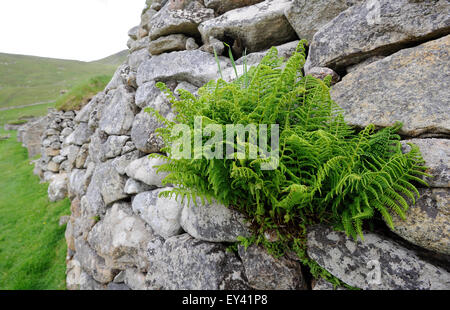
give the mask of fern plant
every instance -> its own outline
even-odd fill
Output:
[[[177,186],[171,191],[162,193],[165,197],[174,195],[195,201],[197,197],[210,200],[214,198],[224,204],[237,208],[248,216],[258,233],[274,228],[292,232],[296,227],[314,222],[325,222],[355,238],[359,235],[363,240],[362,227],[364,221],[371,218],[377,213],[381,214],[389,225],[393,226],[391,214],[395,213],[404,219],[409,199],[414,202],[419,193],[414,185],[418,183],[428,186],[420,177],[426,169],[418,147],[411,145],[411,152],[402,154],[398,132],[402,125],[398,124],[377,131],[373,124],[359,132],[345,123],[341,108],[330,98],[330,76],[323,81],[310,76],[303,76],[302,71],[305,60],[305,48],[302,40],[293,56],[286,61],[278,56],[276,48],[271,49],[258,66],[252,68],[232,82],[211,81],[199,90],[197,97],[181,89],[179,100],[161,83],[157,84],[169,97],[177,117],[172,121],[167,120],[156,111],[149,110],[166,126],[158,130],[165,143],[164,155],[152,155],[164,157],[168,161],[158,169],[170,173],[163,182]],[[260,165],[274,159],[262,156],[256,159],[240,158],[211,159],[203,156],[194,159],[175,159],[172,155],[172,147],[179,136],[172,136],[172,130],[177,123],[186,124],[194,131],[196,117],[201,117],[203,127],[213,124],[225,131],[226,124],[258,125],[263,124],[278,124],[280,133],[278,167],[273,170],[263,170]],[[251,147],[250,142],[236,140],[231,146],[236,150],[243,147],[247,150]],[[224,148],[231,144],[223,138],[220,142]],[[196,152],[192,138],[192,158]],[[205,143],[210,138],[202,138]]]

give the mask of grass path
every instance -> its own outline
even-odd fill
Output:
[[[57,290],[65,289],[65,265],[66,247],[64,237],[65,226],[60,228],[58,224],[60,216],[70,214],[69,199],[56,203],[49,203],[47,196],[47,184],[39,184],[39,178],[33,175],[33,166],[29,164],[27,152],[16,140],[15,132],[11,132],[11,139],[4,141],[0,141],[0,279],[0,289],[41,290],[53,289]],[[0,128],[0,136],[7,133]]]

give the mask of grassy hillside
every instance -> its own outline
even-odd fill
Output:
[[[105,75],[101,76],[98,76],[82,82],[74,87],[67,93],[62,96],[60,96],[56,102],[56,109],[66,111],[73,110],[79,110],[87,104],[96,94],[104,89],[112,78],[112,76]]]
[[[56,100],[60,95],[60,90],[67,90],[94,76],[103,75],[112,75],[118,66],[112,62],[85,62],[44,58],[39,57],[5,54],[0,53],[0,108],[29,105],[40,102],[48,102]]]
[[[92,62],[94,63],[98,63],[102,64],[118,66],[122,64],[126,59],[129,53],[129,50],[123,50],[123,51],[105,58]]]
[[[57,203],[49,203],[47,196],[47,184],[39,184],[39,179],[32,174],[33,166],[29,164],[27,152],[16,140],[14,132],[10,132],[12,138],[0,142],[0,171],[2,171],[2,178],[0,178],[0,289],[46,289],[65,289],[65,266],[66,246],[64,238],[65,227],[59,227],[58,223],[60,216],[70,214],[70,208],[68,199]],[[0,136],[5,135],[4,131],[0,129]]]

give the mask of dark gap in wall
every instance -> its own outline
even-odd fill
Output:
[[[230,46],[232,51],[232,54],[235,60],[236,60],[242,57],[244,52],[245,48],[241,39],[237,38],[237,39],[233,38],[230,34],[225,34],[223,39],[222,40],[222,41]],[[229,58],[229,49],[226,45],[223,53],[222,56]]]

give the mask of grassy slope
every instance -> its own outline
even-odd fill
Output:
[[[6,107],[21,106],[41,102],[46,102],[53,101],[58,98],[61,90],[68,90],[81,82],[94,76],[103,75],[112,75],[118,66],[112,63],[92,62],[91,63],[85,62],[44,58],[28,56],[5,54],[0,53],[0,108]]]
[[[9,133],[13,136],[8,140],[0,142],[0,170],[2,174],[0,181],[0,289],[65,289],[65,264],[66,248],[64,236],[65,227],[59,227],[58,223],[60,216],[70,214],[69,199],[56,203],[49,203],[47,196],[47,185],[39,183],[39,179],[32,174],[33,166],[29,164],[27,152],[16,140],[14,131]],[[7,133],[0,129],[0,136]]]
[[[4,111],[0,111],[0,128],[3,129],[4,124],[15,121],[22,117],[33,116],[43,116],[47,114],[48,108],[54,108],[56,104],[52,103],[52,104],[39,105],[13,109]]]
[[[116,67],[122,64],[126,59],[129,53],[129,50],[124,50],[120,52],[102,59],[92,62],[93,63],[107,64],[116,66]]]

